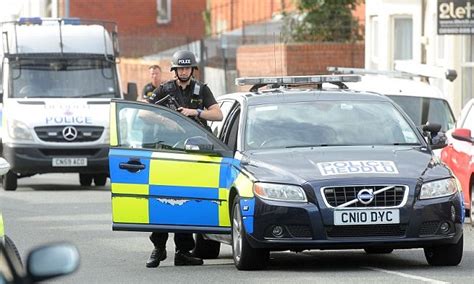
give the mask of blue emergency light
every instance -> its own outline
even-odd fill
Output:
[[[22,17],[18,19],[18,23],[21,25],[41,25],[42,23],[42,19],[39,17]]]
[[[63,23],[69,25],[80,25],[81,23],[80,19],[78,18],[66,18],[62,19]]]

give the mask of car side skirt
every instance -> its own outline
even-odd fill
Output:
[[[224,234],[231,234],[231,227],[213,227],[191,226],[186,226],[164,225],[156,225],[132,224],[128,224],[114,223],[111,230],[118,231],[131,231],[154,232],[168,232],[191,233],[201,233]]]

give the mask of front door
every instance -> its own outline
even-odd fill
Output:
[[[113,230],[149,231],[228,233],[230,229],[229,212],[228,204],[229,188],[236,175],[235,161],[227,146],[195,122],[175,111],[156,105],[112,99],[111,103],[109,159],[112,199]]]

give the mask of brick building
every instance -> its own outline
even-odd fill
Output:
[[[116,22],[118,24],[120,45],[122,55],[126,57],[137,57],[158,52],[173,47],[203,38],[205,34],[205,26],[203,18],[203,13],[206,8],[206,0],[135,0],[131,1],[127,0],[69,0],[69,16],[91,19],[98,19]],[[62,0],[60,5],[65,3]]]
[[[117,22],[118,26],[122,63],[120,64],[123,82],[135,81],[140,89],[148,80],[147,65],[158,63],[163,66],[165,78],[170,78],[171,74],[167,72],[168,68],[169,58],[142,60],[143,56],[155,54],[161,51],[205,38],[209,34],[213,39],[205,41],[206,63],[207,67],[202,69],[207,74],[203,76],[208,83],[222,82],[224,91],[232,90],[233,77],[255,75],[289,75],[323,73],[326,65],[335,65],[353,67],[363,67],[364,56],[362,43],[345,44],[341,47],[335,47],[332,43],[286,45],[275,39],[275,31],[269,29],[269,22],[284,11],[290,12],[296,9],[295,0],[134,0],[28,0],[22,10],[22,16],[76,17]],[[363,25],[365,17],[365,5],[363,0],[361,5],[353,12]],[[222,39],[231,31],[236,40],[224,51]],[[246,28],[256,24],[257,34],[246,33]],[[245,36],[251,40],[247,41]]]

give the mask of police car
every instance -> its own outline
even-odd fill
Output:
[[[223,121],[211,123],[214,136],[192,120],[169,108],[137,102],[113,100],[111,107],[111,130],[109,160],[111,178],[113,230],[184,232],[197,233],[195,254],[205,257],[218,257],[220,242],[232,245],[234,262],[237,268],[244,270],[265,268],[271,251],[325,249],[363,249],[368,253],[391,253],[394,249],[423,248],[429,265],[458,265],[463,255],[463,206],[459,187],[450,170],[433,155],[429,137],[424,137],[402,109],[386,96],[347,89],[345,83],[361,80],[359,75],[238,78],[236,84],[252,86],[249,91],[217,97],[225,117]],[[439,132],[439,124],[424,127],[427,134]],[[156,117],[153,121],[141,119],[143,113]],[[336,84],[340,89],[325,88],[326,84]]]

